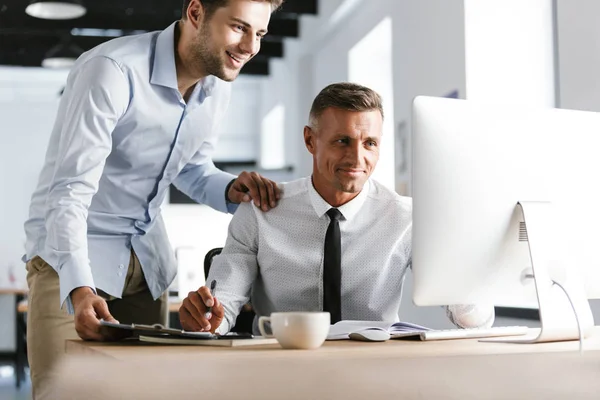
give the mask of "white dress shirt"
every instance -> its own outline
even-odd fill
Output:
[[[24,224],[27,238],[25,261],[39,255],[57,271],[60,279],[60,300],[62,304],[74,288],[82,286],[97,287],[114,297],[121,297],[132,247],[138,256],[151,294],[157,299],[176,276],[177,266],[159,210],[171,183],[195,200],[222,211],[235,211],[234,206],[225,203],[225,187],[234,176],[216,169],[211,158],[217,138],[216,126],[223,116],[229,103],[230,84],[211,76],[199,81],[186,104],[178,90],[174,46],[175,23],[163,31],[119,38],[107,42],[83,54],[71,70],[61,101],[37,187],[32,197],[29,220]]]
[[[217,280],[216,296],[224,306],[225,318],[217,332],[224,333],[231,329],[242,306],[250,299],[258,317],[280,311],[318,311],[323,309],[323,264],[325,235],[330,221],[326,213],[331,207],[314,189],[311,178],[304,178],[281,185],[282,197],[277,207],[265,213],[249,203],[241,204],[230,223],[228,238],[221,254],[214,258],[207,281]],[[411,260],[412,205],[411,198],[400,196],[374,180],[369,180],[355,199],[337,208],[343,215],[340,221],[342,259],[341,306],[342,320],[398,321],[403,282]],[[492,325],[493,307],[477,318],[468,320],[471,326]],[[450,319],[461,327],[460,317],[451,312]]]

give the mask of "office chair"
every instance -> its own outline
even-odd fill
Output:
[[[243,306],[237,318],[234,327],[230,330],[233,332],[248,333],[252,333],[252,327],[255,314],[250,303]],[[204,259],[204,272],[206,277],[208,277],[213,258],[217,255],[221,253],[222,248],[214,248],[208,251]],[[217,298],[218,296],[218,286],[217,288]],[[207,286],[211,283],[207,282]]]

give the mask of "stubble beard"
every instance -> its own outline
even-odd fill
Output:
[[[230,82],[236,79],[239,73],[231,74],[227,73],[223,60],[218,53],[211,49],[208,44],[212,42],[212,38],[208,26],[202,25],[195,42],[193,45],[194,49],[193,53],[193,62],[197,65],[202,65],[206,74],[215,76],[220,79],[225,81]]]

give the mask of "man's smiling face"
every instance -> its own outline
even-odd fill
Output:
[[[226,6],[217,8],[212,15],[207,15],[198,30],[198,34],[193,44],[192,52],[196,60],[202,64],[204,71],[207,75],[213,75],[225,81],[232,81],[236,79],[244,65],[259,52],[262,38],[266,33],[271,14],[271,4],[267,1],[241,0],[229,0]]]

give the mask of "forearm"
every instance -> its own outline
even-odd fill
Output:
[[[222,171],[215,167],[211,161],[206,163],[198,165],[189,165],[184,168],[173,183],[181,191],[198,203],[205,204],[221,212],[235,212],[236,205],[227,204],[225,191],[227,186],[237,176]]]
[[[256,276],[257,266],[255,261],[255,257],[244,257],[240,258],[238,254],[222,254],[219,257],[218,261],[213,265],[207,278],[207,283],[215,279],[218,283],[215,296],[223,306],[224,312],[224,318],[217,331],[219,333],[226,333],[234,327],[238,316],[244,305],[248,303],[250,296],[250,292]]]
[[[252,287],[258,274],[258,264],[257,260],[258,248],[258,228],[255,214],[252,206],[248,203],[243,203],[233,217],[228,229],[228,238],[220,255],[215,258],[211,267],[207,281],[217,280],[218,284],[215,296],[219,299],[225,311],[225,317],[222,324],[218,329],[218,333],[225,333],[234,327],[237,318],[242,308],[249,300]]]

